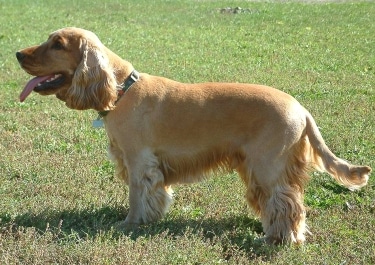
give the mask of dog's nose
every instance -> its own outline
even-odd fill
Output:
[[[21,63],[25,57],[25,55],[24,54],[20,52],[16,52],[16,56],[18,61]]]

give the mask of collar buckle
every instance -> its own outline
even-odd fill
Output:
[[[124,94],[133,84],[134,83],[139,80],[140,76],[139,72],[134,69],[128,77],[123,84],[121,91],[122,90]]]

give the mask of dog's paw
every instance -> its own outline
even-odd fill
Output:
[[[139,228],[140,224],[132,223],[130,223],[126,221],[121,221],[114,223],[112,226],[114,230],[121,232],[131,232],[137,230]]]

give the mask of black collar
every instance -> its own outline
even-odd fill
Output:
[[[118,98],[116,102],[117,103],[122,96],[135,82],[139,80],[140,76],[139,72],[134,69],[131,73],[126,79],[122,85],[122,87],[118,94]],[[98,113],[100,118],[102,118],[106,116],[109,112],[108,110],[106,111],[99,111]]]

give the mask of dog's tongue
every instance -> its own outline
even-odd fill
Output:
[[[39,83],[43,82],[53,77],[54,77],[54,75],[50,75],[48,76],[39,76],[32,79],[28,82],[23,90],[20,95],[20,102],[23,102],[29,95],[38,84]]]

